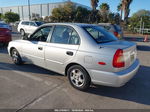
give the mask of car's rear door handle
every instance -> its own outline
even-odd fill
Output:
[[[43,47],[38,47],[38,50],[43,50]]]
[[[66,54],[70,56],[73,56],[73,52],[71,51],[67,51]]]

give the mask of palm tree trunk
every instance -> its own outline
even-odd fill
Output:
[[[122,8],[121,10],[121,15],[120,13],[121,19],[122,21],[123,12]]]

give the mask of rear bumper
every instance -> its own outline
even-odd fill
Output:
[[[114,73],[112,72],[108,72],[93,70],[88,70],[88,71],[90,74],[92,83],[95,84],[107,86],[116,87],[120,87],[122,86],[130,80],[136,73],[139,67],[139,60],[137,59],[130,67],[122,71]]]

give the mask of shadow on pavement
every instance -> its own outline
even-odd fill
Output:
[[[150,77],[149,73],[150,71],[150,67],[144,66],[140,66],[139,70],[136,76],[124,86],[119,88],[108,87],[102,86],[93,86],[87,91],[88,93],[102,96],[114,98],[122,100],[125,100],[142,104],[149,105],[150,105]],[[46,75],[59,76],[61,77],[62,75],[50,71],[33,65],[27,64],[21,65],[23,66],[18,66],[13,64],[5,63],[0,62],[0,70],[9,70],[11,69],[7,69],[7,67],[12,68],[14,70],[23,72],[34,73],[40,73]],[[4,67],[1,66],[4,65]],[[6,68],[5,67],[6,65]]]
[[[137,46],[137,50],[142,51],[150,51],[150,46],[138,45]]]
[[[142,66],[139,69],[139,70],[136,76],[125,85],[123,87],[117,88],[110,87],[98,86],[91,87],[88,91],[89,93],[99,95],[108,97],[115,98],[122,100],[127,100],[133,102],[139,103],[141,104],[150,105],[150,77],[149,73],[150,71],[150,67]]]
[[[48,75],[61,76],[63,76],[59,74],[54,72],[40,67],[30,64],[23,64],[19,66],[20,65],[17,65],[9,63],[0,62],[0,70],[12,70],[24,72],[31,73],[35,73]]]

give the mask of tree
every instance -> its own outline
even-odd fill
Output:
[[[117,7],[117,11],[120,12],[120,19],[122,20],[123,11],[122,4],[121,2]]]
[[[145,10],[144,9],[140,10],[133,14],[132,16],[142,17],[145,16],[150,16],[150,11],[149,10]]]
[[[75,6],[72,2],[68,2],[63,6],[61,6],[57,8],[54,8],[52,12],[52,16],[50,16],[51,21],[56,22],[72,22],[74,20],[75,12],[76,7]]]
[[[91,0],[91,4],[93,11],[95,11],[98,5],[99,0]]]
[[[77,22],[83,23],[87,23],[89,18],[90,11],[85,8],[84,8],[80,6],[78,8],[77,6],[75,13],[75,17],[74,21]]]
[[[50,18],[51,17],[47,16],[42,20],[47,23],[50,22]]]
[[[140,10],[138,11],[132,15],[129,19],[130,30],[134,30],[134,28],[140,28],[141,22],[145,24],[145,28],[150,28],[150,21],[149,23],[150,17],[150,11],[148,10]]]
[[[114,17],[114,23],[120,25],[120,19],[121,17],[119,13],[116,13]]]
[[[128,17],[130,12],[130,6],[133,0],[122,0],[121,5],[122,3],[122,9],[124,12],[124,22],[126,25],[128,21]]]
[[[0,20],[4,19],[3,18],[3,14],[1,12],[0,14]]]
[[[100,10],[103,12],[108,12],[110,8],[108,4],[106,3],[102,3],[100,6]]]
[[[102,17],[99,11],[97,10],[93,11],[91,11],[89,15],[89,21],[88,19],[89,23],[93,24],[91,23],[98,23],[102,21]]]
[[[19,14],[12,12],[6,12],[4,15],[4,19],[7,23],[19,21],[20,19]]]
[[[80,6],[76,7],[78,6],[75,6],[72,2],[68,2],[63,6],[61,6],[57,8],[54,8],[52,12],[52,16],[50,16],[51,21],[54,22],[74,22],[87,23],[89,19],[89,17],[90,11],[87,9]]]
[[[108,16],[108,22],[114,24],[118,24],[119,26],[120,22],[120,14],[118,13],[114,13],[110,12]]]
[[[100,8],[100,13],[103,19],[103,22],[108,22],[109,9],[110,9],[109,5],[107,3],[103,3],[99,6]]]

